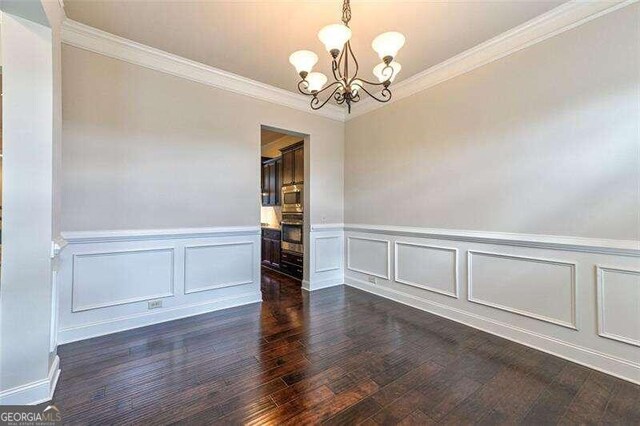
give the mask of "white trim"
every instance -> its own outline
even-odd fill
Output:
[[[391,258],[390,241],[385,239],[377,239],[364,237],[348,236],[347,239],[347,269],[353,271],[368,275],[373,276],[387,280],[390,280],[391,272]],[[387,254],[386,271],[386,275],[382,275],[369,271],[367,271],[352,267],[350,264],[351,257],[350,254],[350,242],[352,239],[365,240],[363,241],[385,242],[387,246],[386,252]]]
[[[337,231],[341,231],[345,228],[343,223],[330,223],[328,224],[312,224],[311,227],[311,232],[322,232]]]
[[[408,78],[392,86],[393,98],[387,103],[382,104],[369,99],[361,101],[350,115],[340,106],[329,104],[319,110],[313,111],[309,105],[309,97],[253,80],[126,39],[66,18],[62,26],[62,41],[67,44],[124,61],[239,94],[344,122],[422,91],[538,43],[638,1],[630,0],[591,1],[571,0],[514,28]]]
[[[315,280],[312,285],[308,280],[302,280],[302,289],[309,292],[323,289],[343,285],[344,281],[343,277],[335,277],[331,278],[322,280]]]
[[[329,104],[319,110],[315,111],[310,108],[310,97],[253,80],[238,75],[129,40],[72,20],[67,18],[62,24],[62,41],[69,45],[87,50],[130,63],[235,93],[302,111],[323,116],[332,120],[345,121],[346,110],[338,106]]]
[[[612,271],[635,275],[640,275],[640,270],[627,268],[600,265],[596,265],[596,271],[597,301],[597,315],[598,335],[605,338],[640,347],[640,341],[626,337],[613,334],[606,331],[605,320],[604,287],[604,278],[603,273],[606,271]]]
[[[157,248],[146,248],[125,250],[103,251],[99,251],[88,253],[83,253],[73,254],[71,268],[72,268],[71,277],[71,312],[74,313],[103,308],[151,300],[161,298],[175,297],[175,249],[172,247],[159,247]],[[74,305],[76,274],[76,258],[104,256],[117,255],[129,253],[143,253],[146,252],[171,252],[171,292],[127,299],[123,299],[109,303],[105,303],[78,307]]]
[[[188,250],[192,249],[225,246],[230,246],[251,245],[251,264],[253,268],[255,260],[254,251],[255,253],[255,245],[253,241],[242,241],[238,242],[228,242],[193,245],[184,246],[184,262],[183,281],[185,286],[184,295],[189,294],[237,286],[250,284],[254,283],[255,279],[252,272],[252,280],[238,281],[222,284],[201,287],[187,291],[186,287],[187,283],[187,268],[186,266],[187,262]]]
[[[429,300],[410,295],[387,287],[375,286],[364,281],[350,277],[346,277],[345,284],[417,309],[431,313],[486,332],[562,358],[640,385],[640,364],[619,358],[581,346],[573,344],[492,319]]]
[[[165,308],[158,312],[145,312],[82,325],[77,327],[73,327],[59,330],[59,343],[63,344],[141,327],[174,320],[243,305],[262,302],[261,292],[257,291],[236,296],[224,298],[206,302],[180,306],[173,308]]]
[[[604,15],[636,2],[637,0],[586,1],[582,0],[572,0],[557,7],[493,38],[446,60],[391,86],[393,97],[388,103],[381,104],[371,99],[366,99],[356,105],[352,114],[347,116],[347,120],[360,116],[417,93],[526,48],[534,45]]]
[[[59,357],[56,355],[49,369],[47,378],[29,383],[25,385],[20,386],[0,392],[0,405],[35,405],[52,400],[60,374]]]
[[[467,297],[468,301],[527,317],[564,327],[578,331],[577,324],[576,304],[577,284],[576,271],[577,267],[577,263],[559,260],[499,253],[473,250],[467,250]],[[530,312],[510,307],[479,299],[473,297],[473,277],[472,259],[474,254],[500,258],[523,260],[539,263],[544,263],[556,265],[567,266],[571,267],[571,321],[570,323]]]
[[[640,257],[640,241],[630,240],[618,240],[533,234],[527,234],[481,231],[445,229],[428,228],[401,226],[390,226],[359,224],[345,224],[344,229],[348,231],[395,235],[400,236],[472,242],[546,249],[593,253],[610,254],[623,256]]]
[[[331,267],[327,267],[319,269],[317,267],[318,263],[318,259],[317,240],[337,239],[339,243],[342,238],[342,235],[333,235],[329,236],[318,236],[314,238],[314,243],[316,246],[314,252],[314,272],[319,273],[337,270],[341,270],[342,264],[341,266],[342,261],[339,262],[338,266]]]
[[[74,244],[83,243],[96,243],[122,241],[141,241],[165,239],[178,239],[201,238],[246,235],[260,235],[261,229],[259,226],[233,226],[229,227],[178,228],[172,229],[143,229],[123,230],[81,231],[63,232],[61,235],[66,242]]]
[[[398,283],[407,285],[421,289],[433,292],[457,299],[459,298],[459,268],[458,249],[417,243],[405,241],[395,241],[394,248],[394,281]],[[455,291],[453,293],[439,289],[434,288],[430,286],[409,281],[400,279],[398,271],[398,246],[400,245],[422,247],[445,251],[453,252],[454,256],[454,283]]]

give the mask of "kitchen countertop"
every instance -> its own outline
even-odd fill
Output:
[[[265,225],[261,224],[261,229],[266,229],[270,230],[281,231],[281,227],[277,227],[268,225]]]

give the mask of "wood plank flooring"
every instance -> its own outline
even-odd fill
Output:
[[[262,283],[264,302],[179,320],[60,346],[62,373],[53,401],[61,411],[65,424],[298,424],[455,424],[640,424],[640,387],[630,383],[450,321],[347,287],[336,287],[309,294],[300,290],[300,282],[264,269]]]

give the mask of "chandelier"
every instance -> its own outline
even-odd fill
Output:
[[[351,111],[351,104],[359,101],[362,92],[379,102],[386,102],[390,100],[392,95],[389,87],[401,69],[401,65],[394,60],[399,50],[405,44],[405,37],[401,33],[393,31],[381,34],[373,40],[372,47],[378,54],[382,62],[374,67],[373,73],[379,82],[371,82],[358,76],[359,66],[350,44],[352,32],[348,25],[351,18],[350,0],[344,0],[342,12],[342,23],[329,25],[319,30],[318,37],[332,57],[331,67],[334,81],[325,87],[328,78],[320,72],[311,72],[313,67],[318,61],[318,57],[314,52],[307,50],[299,50],[290,55],[289,61],[295,68],[301,79],[298,83],[298,89],[303,95],[311,96],[310,107],[317,111],[333,98],[338,105],[346,104],[349,114]],[[378,94],[376,89],[382,89]]]

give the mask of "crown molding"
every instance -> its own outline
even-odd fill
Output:
[[[436,85],[531,46],[597,18],[634,3],[639,0],[586,1],[582,0],[572,0],[551,10],[493,38],[446,60],[404,80],[392,86],[393,97],[389,102],[381,104],[370,99],[360,102],[351,114],[347,116],[347,120],[360,116],[389,104],[425,90]]]
[[[69,45],[87,50],[127,62],[239,94],[321,116],[339,121],[345,121],[345,110],[337,105],[327,105],[323,108],[315,111],[310,108],[308,97],[247,78],[157,49],[108,33],[67,18],[63,23],[62,30],[62,41]]]

